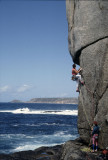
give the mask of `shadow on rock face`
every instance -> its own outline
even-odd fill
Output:
[[[108,109],[108,15],[108,1],[76,1],[66,0],[66,11],[68,23],[68,37],[69,51],[73,59],[74,63],[76,63],[80,65],[83,70],[82,75],[85,85],[81,87],[79,96],[78,113],[78,130],[80,135],[85,141],[89,143],[90,137],[90,130],[94,120],[96,120],[98,123],[100,127],[99,142],[99,147],[103,149],[107,147],[108,145],[108,140],[107,136],[108,132],[108,117],[107,113]]]

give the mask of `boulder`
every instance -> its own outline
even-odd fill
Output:
[[[62,147],[62,155],[60,160],[102,160],[103,158],[101,156],[101,151],[100,153],[98,152],[99,153],[94,153],[90,152],[93,150],[89,150],[91,149],[86,146],[88,145],[84,145],[84,142],[80,139],[76,139],[78,140],[70,141],[66,142]]]
[[[48,147],[41,147],[37,149],[32,151],[33,150],[25,151],[18,152],[11,154],[0,154],[0,160],[60,160],[61,154],[62,145],[56,145],[58,146]]]

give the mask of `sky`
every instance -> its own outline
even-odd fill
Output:
[[[47,1],[43,0],[39,1],[35,0],[0,0],[0,62],[0,102],[7,102],[11,101],[15,99],[23,101],[27,101],[33,98],[62,97],[78,97],[78,93],[76,93],[76,83],[71,80],[71,73],[73,61],[68,50],[68,24],[66,16],[66,7],[65,0],[61,1]]]

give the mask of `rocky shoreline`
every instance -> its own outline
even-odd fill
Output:
[[[33,150],[17,152],[12,154],[0,154],[0,160],[100,160],[104,159],[108,160],[108,159],[104,158],[102,158],[101,151],[99,151],[96,153],[91,153],[88,149],[87,151],[88,146],[79,138],[75,140],[71,140],[61,145],[59,145],[51,147],[41,147],[37,149],[32,151]]]

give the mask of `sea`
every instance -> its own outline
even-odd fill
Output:
[[[0,153],[6,153],[6,154],[20,151],[29,150],[33,150],[40,147],[45,146],[50,146],[59,145],[64,143],[69,140],[73,140],[79,137],[78,131],[77,128],[77,122],[78,106],[75,104],[53,104],[31,103],[0,103]]]

